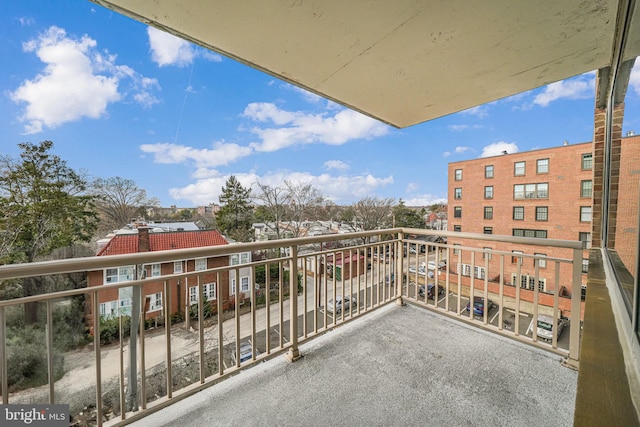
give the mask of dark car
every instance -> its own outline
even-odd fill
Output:
[[[484,297],[480,297],[476,296],[474,299],[473,313],[477,316],[483,316],[485,310]],[[489,311],[494,305],[494,303],[490,300],[487,299],[488,307]],[[466,310],[469,311],[470,309],[470,302],[466,305]]]
[[[434,297],[434,292],[435,286],[432,282],[427,285],[428,286],[427,295],[428,298],[433,299]],[[419,290],[419,297],[420,297],[424,298],[425,292],[425,285],[420,285]],[[443,287],[439,286],[438,287],[438,295],[443,295],[445,291]]]

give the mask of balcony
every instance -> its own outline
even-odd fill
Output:
[[[133,280],[0,302],[0,349],[2,404],[69,404],[73,425],[124,425],[132,422],[195,425],[206,419],[232,424],[347,422],[358,424],[414,424],[428,419],[438,424],[473,423],[479,419],[500,425],[526,424],[534,418],[547,425],[566,425],[574,419],[584,303],[580,291],[567,293],[565,289],[581,289],[582,243],[463,233],[436,232],[452,240],[463,238],[466,244],[428,243],[416,237],[437,234],[432,230],[392,229],[349,234],[125,255],[106,256],[0,267],[0,278],[6,284],[28,276],[54,281],[68,273],[88,274],[129,265],[136,266]],[[44,339],[42,356],[46,361],[43,385],[14,384],[11,375],[22,361],[15,347],[16,312],[34,301],[40,305],[41,321],[36,328]],[[265,256],[245,264],[224,266],[146,278],[143,266],[177,260],[209,258],[229,259],[231,255],[249,252]],[[86,322],[91,326],[91,342],[81,350],[61,351],[57,343],[70,340],[58,313],[80,298],[86,303]],[[105,295],[123,289],[132,301],[106,317],[100,307]],[[239,277],[246,267],[250,269],[253,284],[223,299],[230,277]],[[486,241],[529,248],[518,253],[485,249]],[[116,340],[103,345],[105,324],[116,325]],[[564,252],[567,256],[540,257],[552,247]],[[532,320],[547,315],[547,330]],[[269,272],[259,281],[257,271]],[[177,313],[165,308],[177,306]]]

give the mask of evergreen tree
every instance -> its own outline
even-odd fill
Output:
[[[219,197],[221,208],[216,215],[216,219],[218,227],[223,234],[237,241],[245,242],[250,240],[252,235],[251,228],[253,220],[253,209],[251,203],[251,189],[243,187],[233,174],[226,182]]]
[[[56,249],[67,247],[76,243],[89,241],[95,232],[97,221],[97,216],[92,197],[85,194],[87,184],[86,180],[72,169],[58,156],[49,153],[54,144],[50,141],[45,141],[37,145],[26,143],[18,144],[22,151],[20,161],[7,156],[0,157],[0,263],[27,263],[42,260]],[[24,278],[22,285],[23,296],[32,296],[43,292],[44,286],[41,277]],[[25,323],[29,324],[37,322],[37,303],[27,303],[25,307]]]

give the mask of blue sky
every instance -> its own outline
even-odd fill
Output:
[[[2,66],[0,85],[0,154],[18,157],[20,142],[54,141],[54,152],[76,170],[85,170],[91,177],[121,177],[131,179],[164,206],[175,205],[183,207],[217,203],[221,188],[231,174],[248,188],[257,181],[278,187],[285,179],[314,184],[327,198],[338,204],[349,204],[368,196],[401,199],[408,205],[427,205],[447,199],[447,163],[498,154],[503,150],[515,152],[590,141],[593,133],[594,72],[412,127],[398,130],[328,101],[227,58],[198,47],[86,1],[0,1],[3,11],[0,23],[0,62]],[[624,130],[640,131],[640,67],[636,66],[629,86]]]

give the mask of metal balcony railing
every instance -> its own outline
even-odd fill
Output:
[[[126,424],[211,385],[259,361],[284,353],[292,361],[299,357],[299,344],[388,303],[412,303],[565,356],[568,365],[577,366],[581,316],[580,294],[582,245],[576,242],[404,229],[390,229],[356,233],[238,244],[192,249],[107,256],[0,266],[0,279],[5,287],[30,277],[55,282],[69,273],[86,275],[90,287],[0,301],[0,390],[3,403],[69,403],[72,419],[81,425]],[[41,308],[42,322],[27,327],[39,332],[45,348],[41,354],[40,386],[34,379],[18,381],[16,371],[26,374],[15,335],[24,325],[19,318],[26,306],[37,302]],[[70,341],[67,319],[58,314],[80,299],[85,308],[76,314],[88,324],[91,350],[69,350],[58,343]],[[219,261],[216,267],[150,277],[151,265],[204,258]],[[135,277],[103,285],[108,270],[131,265]],[[230,265],[231,254],[254,253],[250,262]],[[486,242],[528,249],[516,251],[485,248]],[[552,249],[566,252],[566,256],[541,256]],[[95,277],[103,278],[99,286],[91,286]]]

